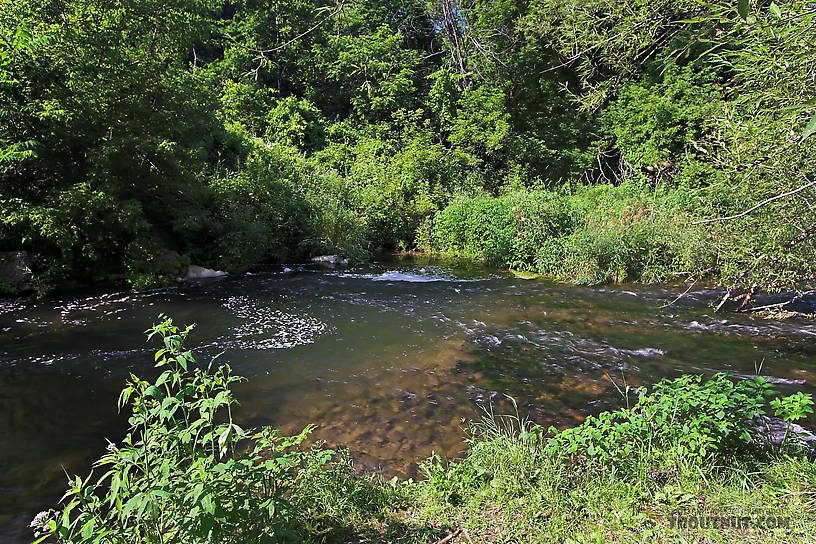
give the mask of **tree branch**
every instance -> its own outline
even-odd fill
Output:
[[[767,199],[740,213],[735,215],[710,219],[702,220],[693,222],[692,225],[706,224],[709,223],[726,221],[744,217],[757,209],[777,200],[793,195],[815,185],[816,185],[816,180],[815,180],[794,190],[789,191]]]

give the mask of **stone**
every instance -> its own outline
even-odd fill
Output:
[[[759,415],[755,417],[753,422],[755,430],[761,437],[760,441],[764,440],[776,446],[780,445],[785,437],[788,424],[781,419],[764,415]],[[816,434],[805,428],[795,423],[791,424],[787,439],[792,442],[799,442],[807,445],[812,448],[816,443]]]
[[[190,265],[184,278],[182,279],[185,281],[192,281],[204,279],[210,279],[223,277],[228,275],[228,273],[224,271],[220,271],[206,268],[194,265]]]
[[[31,259],[28,251],[16,251],[0,252],[0,285],[5,285],[19,291],[28,291],[32,289],[31,280],[32,280],[31,265]]]

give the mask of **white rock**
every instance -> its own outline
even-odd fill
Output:
[[[191,281],[195,280],[217,278],[227,276],[228,272],[222,271],[214,270],[194,265],[190,265],[184,278],[185,281]]]

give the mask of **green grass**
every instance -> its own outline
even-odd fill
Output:
[[[669,469],[657,470],[648,455],[637,456],[626,476],[611,470],[594,470],[580,464],[569,464],[562,456],[546,453],[540,432],[484,423],[475,425],[466,457],[447,465],[434,458],[423,466],[427,479],[409,486],[414,506],[412,516],[417,522],[445,524],[452,528],[464,528],[473,542],[811,542],[816,528],[816,473],[813,463],[802,457],[781,457],[762,463],[743,461],[724,466],[702,464],[692,457],[678,459]],[[707,528],[696,527],[702,521]]]
[[[694,207],[680,190],[652,191],[635,182],[618,186],[606,185],[576,189],[573,193],[544,191],[513,191],[499,197],[481,196],[457,198],[436,214],[421,245],[427,252],[474,259],[524,272],[531,272],[580,284],[597,284],[611,282],[661,282],[679,274],[699,278],[716,272],[716,258],[713,241],[705,230],[692,224],[690,209]]]

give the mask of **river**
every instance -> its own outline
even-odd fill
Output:
[[[621,286],[588,288],[518,278],[509,273],[473,265],[457,266],[413,258],[400,258],[363,266],[331,270],[314,267],[298,267],[155,291],[75,294],[52,300],[0,300],[0,543],[29,542],[28,524],[34,514],[57,501],[66,487],[65,472],[87,474],[91,461],[103,453],[107,439],[119,440],[127,417],[116,413],[116,398],[130,372],[151,377],[155,345],[146,342],[144,332],[164,312],[180,324],[197,324],[188,341],[202,360],[219,353],[246,380],[235,388],[241,404],[235,415],[241,425],[272,425],[294,433],[310,422],[319,425],[314,438],[351,449],[360,468],[403,477],[417,477],[417,462],[435,451],[451,459],[462,453],[464,422],[480,418],[482,407],[494,405],[497,411],[510,410],[505,394],[515,398],[523,414],[544,425],[565,426],[622,402],[609,377],[636,387],[681,374],[726,371],[742,376],[756,375],[757,367],[783,391],[816,392],[816,322],[805,320],[774,321],[748,315],[714,314],[710,308],[718,293],[696,288],[670,306],[685,287]]]

